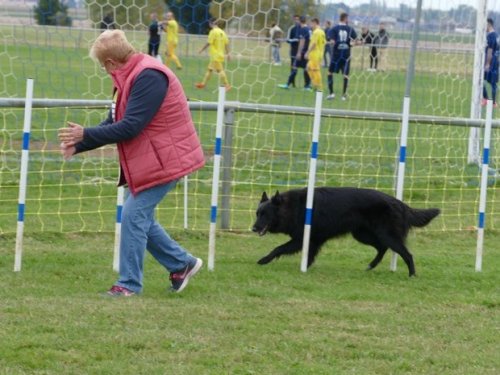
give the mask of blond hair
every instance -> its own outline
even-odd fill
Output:
[[[94,42],[89,51],[89,55],[93,60],[102,64],[108,58],[124,64],[132,54],[137,52],[127,39],[123,31],[119,30],[106,30],[100,34]]]

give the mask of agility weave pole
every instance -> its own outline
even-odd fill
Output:
[[[492,100],[488,100],[486,110],[486,120],[484,134],[483,159],[482,164],[480,189],[479,212],[476,253],[475,270],[479,273],[482,269],[482,261],[484,241],[485,216],[488,180],[489,162],[490,144],[491,140],[492,118],[493,104]]]
[[[21,269],[22,259],[23,242],[25,207],[29,155],[29,149],[31,126],[33,91],[34,83],[33,79],[27,79],[26,92],[26,96],[24,116],[22,151],[20,175],[18,206],[18,214],[16,238],[15,253],[14,271],[18,273]]]
[[[124,186],[119,186],[117,190],[117,203],[116,212],[115,235],[114,243],[113,262],[113,269],[115,272],[119,272],[120,252],[119,254],[121,235],[121,230],[122,214],[124,198]]]
[[[217,221],[217,208],[220,172],[221,158],[222,140],[222,136],[224,113],[225,96],[226,92],[225,87],[219,87],[217,110],[216,131],[214,155],[214,162],[212,183],[211,202],[209,240],[208,265],[208,269],[212,271],[214,269],[215,253],[216,221]]]
[[[311,149],[311,155],[309,167],[309,172],[306,203],[306,210],[304,231],[301,264],[301,272],[307,272],[310,239],[313,208],[314,192],[316,176],[317,162],[319,142],[319,137],[321,120],[321,116],[323,93],[319,91],[316,94],[316,99],[313,123],[313,127]]]
[[[397,173],[396,190],[396,198],[402,201],[403,200],[404,184],[405,173],[406,159],[406,154],[408,134],[409,125],[410,103],[410,97],[406,96],[405,95],[403,103],[403,112],[401,129],[400,142],[399,157],[399,161]],[[390,271],[396,271],[397,263],[397,255],[394,251],[391,258],[390,267]]]
[[[403,105],[401,129],[399,157],[399,162],[397,171],[396,192],[396,198],[403,201],[404,181],[405,176],[406,152],[409,124],[410,108],[410,101],[411,89],[415,71],[415,62],[422,9],[422,4],[423,0],[417,0],[417,4],[415,18],[415,25],[412,31],[412,36],[410,54],[406,76],[405,89],[405,94],[403,100]],[[396,271],[397,265],[397,254],[392,252],[390,267],[390,271]]]

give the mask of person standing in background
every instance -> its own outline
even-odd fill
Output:
[[[158,22],[157,15],[154,11],[150,16],[151,20],[148,30],[149,34],[148,47],[148,54],[151,56],[156,57],[158,54],[160,43],[160,26]]]
[[[112,12],[107,12],[102,21],[100,26],[102,30],[111,29],[115,29],[114,19],[113,16]]]
[[[294,23],[288,30],[287,35],[287,42],[290,46],[290,77],[292,77],[292,81],[287,81],[287,84],[281,85],[277,86],[283,88],[288,88],[291,86],[295,87],[295,76],[291,74],[294,69],[296,56],[297,54],[299,44],[300,24],[300,16],[294,15],[293,19]]]
[[[320,26],[319,19],[315,18],[311,20],[312,37],[311,37],[309,47],[305,55],[305,59],[308,60],[307,66],[307,70],[311,80],[313,88],[318,91],[322,91],[321,63],[324,53],[326,42],[326,37],[324,31]]]
[[[271,53],[273,65],[280,66],[281,64],[280,49],[283,36],[283,32],[281,28],[275,23],[273,23],[270,32]]]
[[[208,41],[199,52],[201,54],[205,49],[209,48],[210,61],[206,72],[202,82],[196,83],[195,87],[199,89],[203,89],[211,77],[213,71],[216,71],[226,90],[228,92],[231,88],[224,69],[224,63],[226,55],[228,60],[230,59],[229,50],[229,40],[226,34],[222,29],[218,27],[216,19],[213,18],[208,22],[211,29],[208,35]]]
[[[377,56],[376,58],[377,70],[383,71],[387,68],[386,64],[387,60],[387,54],[388,49],[387,49],[389,42],[389,35],[385,28],[385,23],[379,23],[379,29],[378,33],[375,37],[374,44],[377,49]]]
[[[167,47],[165,52],[166,56],[165,64],[167,67],[172,60],[176,65],[177,69],[182,69],[182,66],[176,54],[176,48],[178,44],[178,31],[179,27],[177,22],[172,12],[167,12],[165,17],[166,19],[163,24],[163,28],[166,33],[166,37]]]
[[[490,84],[491,88],[491,99],[495,108],[497,107],[496,99],[497,87],[499,76],[499,52],[498,35],[494,28],[494,22],[492,18],[487,18],[487,33],[486,40],[487,44],[485,54],[484,76],[483,93],[483,98],[481,103],[484,107],[487,103],[488,97],[486,86],[486,82]]]
[[[289,89],[290,85],[295,87],[295,78],[297,74],[299,68],[303,68],[304,84],[304,89],[307,91],[312,91],[311,86],[311,81],[308,73],[306,68],[307,64],[307,59],[304,57],[308,49],[311,35],[311,29],[307,25],[305,16],[301,16],[299,19],[298,32],[298,45],[296,51],[295,58],[292,57],[293,64],[292,65],[290,74],[287,83],[278,85],[279,88],[285,89]]]
[[[323,67],[328,67],[332,57],[332,46],[329,42],[329,38],[330,30],[332,27],[332,22],[328,20],[325,23],[324,31],[326,38],[327,43],[325,45],[324,54],[323,59],[324,57],[324,62]]]
[[[365,45],[369,46],[370,50],[369,58],[370,64],[369,68],[366,70],[373,72],[377,71],[377,65],[378,61],[377,56],[377,48],[375,44],[374,43],[375,39],[375,35],[367,28],[369,27],[362,27],[361,40],[364,46]]]
[[[328,83],[329,95],[327,96],[327,100],[331,100],[335,98],[333,79],[333,73],[342,73],[343,77],[343,89],[341,98],[343,101],[347,100],[347,91],[350,71],[351,51],[352,43],[356,43],[357,34],[353,28],[348,25],[348,14],[343,12],[340,16],[339,23],[330,30],[330,39],[333,44],[333,56],[328,71]]]

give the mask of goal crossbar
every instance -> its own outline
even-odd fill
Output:
[[[302,107],[265,104],[244,103],[235,101],[227,101],[225,104],[225,111],[231,110],[235,112],[245,112],[275,114],[289,114],[307,116],[313,116],[315,109],[312,107]],[[378,112],[334,109],[321,109],[321,117],[339,118],[391,122],[401,124],[403,113]],[[32,108],[55,108],[60,107],[105,109],[111,106],[111,100],[56,99],[33,99]],[[423,115],[415,115],[409,114],[409,122],[413,123],[468,127],[485,127],[485,119],[478,119]],[[25,98],[0,98],[0,108],[24,108],[25,104]],[[190,102],[189,106],[191,110],[196,110],[217,111],[217,102]],[[500,128],[500,120],[494,120],[492,123],[492,128]]]

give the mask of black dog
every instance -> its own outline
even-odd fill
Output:
[[[384,193],[371,189],[349,188],[333,188],[323,187],[315,189],[308,261],[308,267],[313,263],[322,245],[329,239],[349,233],[359,242],[372,246],[377,250],[377,254],[368,266],[368,270],[375,268],[379,263],[389,248],[401,256],[408,267],[410,277],[416,274],[412,255],[405,245],[405,240],[411,227],[423,227],[439,214],[440,210],[435,208],[427,209],[414,209],[397,199]],[[307,189],[285,191],[282,195],[277,192],[270,200],[264,192],[256,213],[257,218],[252,230],[262,236],[268,232],[289,234],[291,240],[279,246],[257,262],[262,265],[266,264],[278,257],[299,252],[302,248],[303,238]]]

